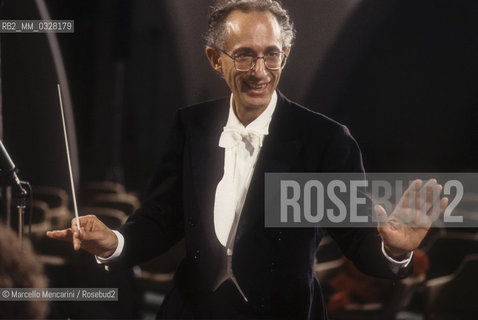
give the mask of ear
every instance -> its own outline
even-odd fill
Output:
[[[206,55],[211,65],[216,71],[220,72],[222,71],[222,67],[220,63],[220,53],[217,49],[213,47],[207,46],[205,50]]]
[[[287,60],[290,54],[291,48],[292,47],[287,47],[283,49],[284,54],[285,52],[286,57],[286,61],[284,63],[283,68],[284,68],[287,62]]]

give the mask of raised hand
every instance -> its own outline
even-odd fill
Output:
[[[72,219],[70,228],[59,230],[53,230],[46,233],[47,236],[53,239],[72,242],[75,251],[82,249],[100,257],[106,258],[112,255],[116,249],[118,244],[118,240],[114,232],[105,225],[94,215],[79,216],[80,231],[78,230],[76,218]]]
[[[387,252],[392,257],[398,258],[412,251],[418,247],[428,231],[435,217],[444,211],[448,203],[448,198],[444,197],[440,199],[440,195],[442,188],[435,179],[428,180],[423,186],[423,180],[415,180],[404,193],[394,210],[388,217],[384,208],[377,204],[374,209],[378,217],[378,229]]]

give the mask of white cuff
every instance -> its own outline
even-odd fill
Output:
[[[99,264],[105,264],[113,261],[118,257],[120,256],[123,250],[124,244],[124,239],[123,235],[119,232],[115,230],[113,230],[113,232],[116,236],[118,240],[118,244],[116,249],[114,253],[108,257],[107,258],[103,258],[95,255],[96,262]]]
[[[387,254],[385,250],[383,240],[381,246],[382,252],[387,259],[389,263],[389,265],[391,269],[394,273],[398,273],[399,270],[408,266],[412,259],[413,255],[413,251],[409,253],[407,258],[403,260],[399,261],[396,260],[392,258]]]

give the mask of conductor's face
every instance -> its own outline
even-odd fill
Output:
[[[233,94],[236,113],[261,113],[269,104],[272,95],[278,84],[286,57],[289,52],[289,48],[283,48],[281,33],[281,29],[274,15],[268,11],[257,11],[245,12],[237,10],[230,13],[226,22],[226,35],[224,48],[211,49],[215,53],[207,52],[214,67],[223,74],[224,78]],[[213,56],[217,57],[216,61]]]

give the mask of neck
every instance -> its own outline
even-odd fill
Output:
[[[234,111],[236,115],[239,120],[244,126],[245,127],[248,125],[260,116],[264,111],[267,107],[268,105],[263,106],[258,108],[252,108],[242,107],[238,106],[234,101]]]

